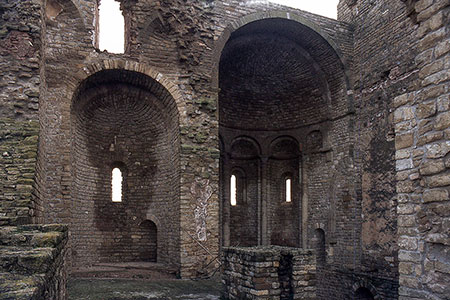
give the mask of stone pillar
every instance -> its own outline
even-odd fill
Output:
[[[261,157],[261,164],[260,173],[261,171],[260,180],[261,181],[260,188],[260,201],[259,201],[261,209],[260,208],[261,213],[261,217],[260,222],[261,222],[260,229],[261,227],[260,244],[263,245],[270,245],[270,238],[268,234],[268,205],[269,185],[268,162],[268,157]]]
[[[308,246],[308,233],[307,235],[308,227],[308,186],[307,173],[305,165],[305,160],[306,160],[305,156],[304,156],[300,163],[301,167],[300,171],[300,175],[302,187],[301,208],[302,213],[301,228],[302,240],[301,238],[302,243],[302,247],[306,249]]]
[[[222,207],[222,226],[223,234],[222,241],[224,247],[230,247],[230,201],[229,203],[230,195],[230,184],[231,170],[227,166],[229,165],[228,158],[225,154],[222,158],[222,172],[223,176],[222,180],[223,184],[223,194],[220,199]]]

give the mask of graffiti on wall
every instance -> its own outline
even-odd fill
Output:
[[[213,192],[208,179],[201,179],[197,178],[191,185],[191,194],[195,200],[194,216],[195,220],[196,230],[196,235],[199,241],[207,241],[207,226],[206,222],[208,214],[207,208],[208,206],[208,202],[211,197]]]

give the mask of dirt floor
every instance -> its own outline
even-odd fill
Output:
[[[175,272],[154,263],[126,263],[122,264],[100,264],[88,269],[79,269],[73,274],[69,280],[68,287],[69,300],[180,300],[219,300],[221,285],[219,278],[204,280],[184,280],[176,279]]]

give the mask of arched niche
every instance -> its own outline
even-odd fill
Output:
[[[300,156],[299,144],[295,139],[289,136],[281,136],[272,141],[269,148],[269,154],[267,178],[269,195],[267,202],[269,221],[270,244],[275,245],[297,247],[301,247],[301,187],[299,170],[301,161]],[[289,196],[286,195],[289,191]]]
[[[220,175],[222,212],[221,223],[223,235],[222,244],[236,246],[254,246],[258,244],[258,224],[259,168],[260,145],[255,140],[247,136],[239,136],[231,141],[228,152],[221,158],[221,173]],[[236,205],[232,205],[231,200],[236,196]],[[232,186],[232,175],[236,184]]]
[[[232,141],[231,146],[230,153],[230,157],[234,159],[254,159],[258,158],[261,152],[259,144],[253,139],[248,137],[238,137]]]
[[[316,252],[316,256],[317,266],[318,268],[322,268],[325,266],[326,262],[326,239],[325,232],[322,228],[317,228],[314,232],[314,238],[313,236],[312,244]]]
[[[137,250],[139,254],[136,258],[140,261],[149,262],[157,262],[158,242],[158,230],[157,226],[153,221],[149,220],[144,220],[139,224],[137,233],[135,236],[137,240]]]
[[[71,108],[71,124],[72,140],[71,153],[73,182],[71,190],[72,204],[72,232],[75,263],[82,265],[98,262],[112,262],[135,261],[136,257],[148,260],[156,260],[155,255],[147,253],[143,239],[143,232],[147,230],[145,235],[147,242],[154,238],[156,223],[139,223],[138,220],[146,220],[146,212],[150,209],[161,222],[157,228],[158,235],[165,238],[160,238],[157,245],[159,262],[176,265],[179,252],[179,237],[176,233],[178,224],[169,221],[179,219],[179,191],[180,181],[179,158],[179,117],[176,103],[171,94],[154,79],[142,73],[118,69],[98,71],[83,81],[74,96]],[[111,201],[111,169],[118,161],[126,172],[126,182],[123,186],[123,201],[116,203]]]
[[[298,141],[307,142],[306,134],[314,128],[329,128],[334,131],[331,139],[339,135],[345,135],[344,121],[334,128],[332,121],[349,113],[352,99],[347,93],[349,86],[346,64],[339,49],[330,37],[316,24],[295,13],[269,11],[246,16],[227,26],[217,41],[213,58],[215,66],[213,70],[213,87],[218,89],[219,131],[222,136],[250,136],[261,143],[261,151],[257,174],[258,190],[257,198],[258,212],[257,218],[259,243],[299,247],[308,243],[308,222],[310,213],[317,213],[308,208],[311,202],[315,205],[320,202],[321,196],[325,191],[323,171],[317,167],[331,169],[331,163],[321,156],[311,157],[312,163],[304,164]],[[286,178],[284,174],[292,174],[292,202],[285,201]],[[221,166],[224,172],[232,167],[232,161],[225,155],[221,155]],[[230,149],[232,140],[225,140],[225,150]],[[224,175],[220,181],[224,186],[226,182]],[[308,197],[309,191],[313,191],[310,203]]]
[[[287,136],[283,136],[277,138],[271,143],[269,152],[270,154],[270,158],[279,159],[297,159],[300,154],[300,150],[299,145],[296,139],[292,137]]]

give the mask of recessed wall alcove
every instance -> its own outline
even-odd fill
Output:
[[[179,248],[179,237],[176,233],[179,227],[179,150],[178,113],[176,103],[169,93],[160,84],[149,77],[140,73],[122,70],[106,70],[95,74],[85,80],[81,85],[73,102],[71,113],[72,119],[72,169],[73,177],[72,194],[73,204],[72,221],[73,253],[75,264],[86,265],[101,262],[155,261],[176,265]],[[119,183],[112,182],[113,169],[120,169],[121,183],[121,201],[112,201],[112,186]],[[158,219],[157,223],[147,220],[146,216],[149,212]]]
[[[221,139],[221,183],[222,245],[231,246],[277,245],[295,247],[313,247],[314,223],[323,222],[327,229],[331,227],[329,189],[329,179],[334,166],[331,151],[343,151],[348,145],[348,125],[342,120],[349,112],[349,100],[346,93],[347,83],[344,66],[337,52],[324,36],[313,28],[292,19],[263,17],[259,20],[239,23],[244,25],[231,32],[221,52],[218,77],[219,87],[219,131]],[[238,181],[241,176],[241,190],[245,190],[245,200],[240,206],[239,199],[235,206],[230,204],[230,179],[235,174]]]

